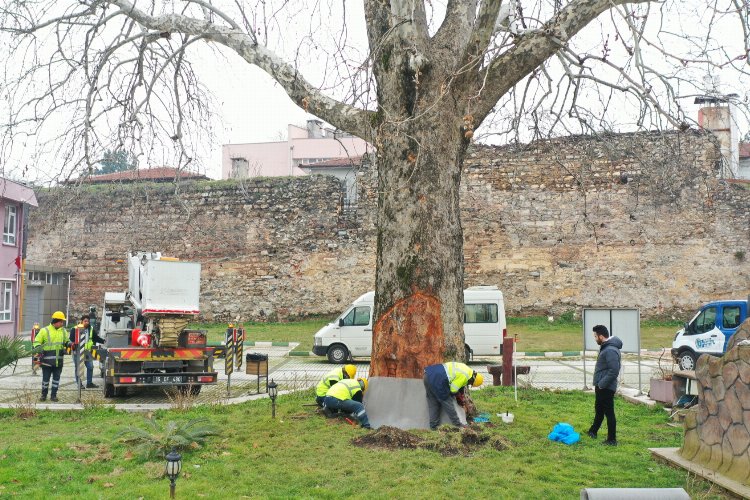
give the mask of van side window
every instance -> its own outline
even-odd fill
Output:
[[[353,309],[343,318],[343,326],[365,326],[369,325],[370,317],[370,306],[360,306]]]
[[[741,311],[739,306],[727,306],[723,308],[723,327],[728,329],[732,329],[738,327],[740,323],[740,311]]]
[[[696,318],[692,326],[695,334],[700,334],[705,333],[715,328],[716,316],[717,311],[715,307],[709,307],[700,313]]]
[[[497,304],[466,304],[464,308],[464,323],[498,323],[498,308]]]

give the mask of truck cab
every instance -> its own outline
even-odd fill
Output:
[[[704,305],[683,328],[676,333],[671,351],[672,355],[681,370],[694,370],[699,356],[705,354],[720,356],[725,352],[730,338],[735,333],[742,322],[748,317],[748,302],[744,300],[726,300],[711,302]]]

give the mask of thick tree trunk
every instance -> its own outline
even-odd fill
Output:
[[[406,378],[421,378],[425,366],[448,359],[457,360],[464,358],[463,324],[463,240],[459,209],[460,175],[467,143],[455,118],[462,114],[452,107],[408,122],[408,128],[400,124],[381,128],[377,143],[379,192],[375,317],[371,376]]]

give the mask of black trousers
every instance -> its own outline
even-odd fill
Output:
[[[596,386],[595,391],[595,416],[594,421],[589,431],[597,434],[603,422],[605,415],[607,420],[608,440],[616,440],[616,420],[614,408],[614,399],[615,391],[607,389],[602,389]]]
[[[46,398],[50,384],[50,377],[52,378],[51,391],[52,397],[55,397],[58,391],[60,378],[62,370],[62,364],[56,367],[48,366],[43,364],[42,367],[43,374],[42,379],[42,396]]]

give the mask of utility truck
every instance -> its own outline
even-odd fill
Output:
[[[129,387],[172,386],[198,395],[203,385],[217,383],[217,373],[213,368],[213,348],[206,345],[206,332],[202,330],[187,330],[187,325],[199,312],[200,280],[201,264],[161,256],[160,252],[129,252],[127,259],[129,284],[126,292],[106,292],[99,336],[105,339],[105,344],[99,351],[104,397],[125,396]]]
[[[374,302],[374,290],[360,296],[333,322],[321,328],[314,336],[313,353],[320,356],[326,356],[331,363],[343,363],[355,356],[371,356],[372,348],[372,333]],[[464,312],[463,316],[466,358],[470,359],[475,355],[501,355],[503,340],[507,333],[503,294],[496,286],[472,286],[464,291]]]
[[[721,356],[726,350],[729,340],[739,327],[748,317],[748,300],[723,300],[705,304],[682,329],[675,333],[671,353],[675,361],[682,370],[694,370],[698,357],[702,354]]]

